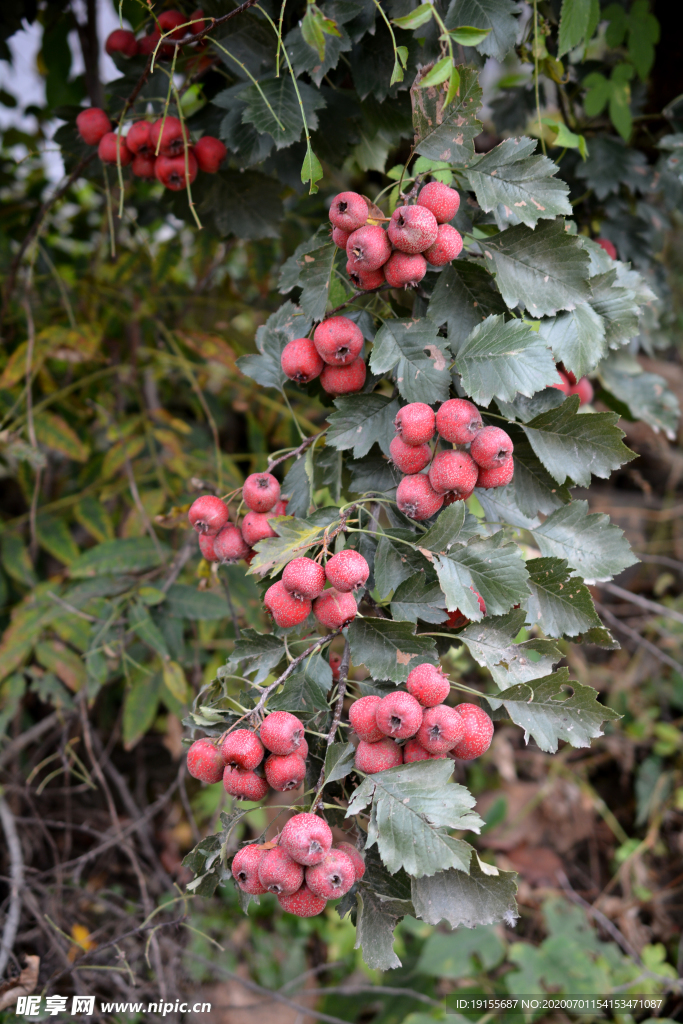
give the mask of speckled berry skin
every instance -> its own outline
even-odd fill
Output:
[[[383,738],[384,734],[377,724],[376,712],[382,698],[375,695],[369,695],[358,699],[353,702],[349,711],[349,720],[352,727],[361,740],[371,744],[377,742]]]
[[[427,264],[424,257],[420,254],[411,254],[395,251],[384,266],[384,272],[387,283],[394,288],[416,287],[426,274]]]
[[[282,756],[271,754],[265,762],[265,776],[270,786],[276,791],[285,792],[298,788],[304,780],[306,773],[306,765],[304,759],[297,753]]]
[[[464,399],[450,399],[441,405],[436,414],[436,430],[445,441],[460,444],[465,444],[473,441],[477,433],[483,428],[483,424],[480,412],[472,403]]]
[[[277,711],[268,715],[261,726],[260,732],[261,742],[270,752],[281,756],[299,752],[303,738],[304,730],[301,721],[289,712],[283,711]]]
[[[208,738],[202,738],[193,742],[187,752],[187,768],[190,775],[194,778],[206,783],[213,784],[221,781],[225,767],[225,763],[218,747]]]
[[[262,761],[264,756],[264,748],[257,734],[247,729],[239,729],[227,734],[222,746],[221,752],[224,763],[253,771]]]
[[[226,766],[223,775],[223,784],[226,791],[229,795],[239,798],[256,802],[262,800],[268,792],[269,788],[267,781],[253,771]]]
[[[215,552],[214,545],[215,537],[208,534],[199,534],[198,538],[199,546],[202,555],[207,561],[212,562],[219,561],[218,557]]]
[[[434,412],[429,405],[421,402],[415,402],[402,407],[395,417],[394,424],[397,434],[406,445],[417,446],[428,443],[432,440],[435,430],[436,421]]]
[[[477,484],[478,468],[471,456],[466,452],[451,449],[438,453],[432,462],[429,472],[429,480],[434,490],[440,494],[452,492],[459,496],[469,495]]]
[[[390,240],[394,247],[402,252],[410,254],[422,253],[437,240],[438,225],[433,213],[424,206],[399,206],[393,213],[387,232]]]
[[[492,469],[500,466],[507,462],[513,451],[513,444],[511,439],[505,431],[495,426],[486,426],[478,433],[472,442],[470,448],[471,456],[479,467],[483,469]]]
[[[305,761],[308,756],[309,750],[308,744],[304,736],[302,736],[299,747],[297,751],[298,755]]]
[[[116,164],[120,160],[121,166],[126,166],[132,161],[133,156],[127,146],[124,138],[119,138],[118,132],[109,132],[100,139],[98,146],[98,157],[103,163]]]
[[[514,459],[510,456],[505,463],[492,469],[480,469],[478,474],[477,487],[487,489],[505,486],[511,482],[514,474]]]
[[[248,546],[252,547],[259,541],[268,537],[274,537],[277,535],[270,524],[270,519],[276,515],[275,509],[269,513],[248,512],[243,519],[241,527],[243,537]]]
[[[250,510],[261,513],[270,512],[280,498],[280,484],[274,476],[267,472],[250,474],[247,478],[242,489],[243,501]]]
[[[76,119],[76,124],[78,132],[84,142],[90,146],[96,146],[104,136],[111,131],[112,125],[106,113],[101,108],[89,108],[80,112]]]
[[[423,710],[417,700],[411,694],[401,691],[397,691],[381,699],[375,713],[378,727],[384,735],[397,739],[405,739],[415,735],[422,724]]]
[[[391,255],[391,245],[388,235],[380,225],[365,225],[352,233],[348,240],[346,250],[349,259],[353,261],[353,269],[366,273],[377,270],[385,264]]]
[[[156,154],[158,146],[158,154],[169,157],[179,156],[183,152],[184,146],[183,127],[179,119],[172,116],[167,116],[156,121],[150,127],[150,142],[152,153]]]
[[[353,885],[356,879],[354,865],[348,855],[342,850],[336,848],[329,851],[321,863],[306,869],[305,876],[307,886],[314,895],[329,900],[334,900],[344,895]]]
[[[351,281],[356,288],[363,291],[369,291],[381,287],[386,281],[383,267],[373,271],[365,271],[358,269],[354,260],[347,261],[346,269]]]
[[[367,203],[362,196],[354,192],[344,192],[336,196],[332,201],[329,212],[329,218],[334,227],[350,233],[359,228],[367,222],[369,212]]]
[[[600,237],[596,237],[595,241],[613,260],[617,260],[618,257],[616,248],[613,242],[605,238]]]
[[[450,683],[448,678],[440,667],[429,663],[423,663],[418,665],[409,673],[406,685],[408,691],[419,703],[423,707],[429,708],[434,707],[443,702],[450,693]]]
[[[557,369],[556,372],[560,378],[560,382],[551,385],[552,387],[561,391],[566,395],[569,395],[571,386],[570,381],[567,375],[564,371]]]
[[[252,895],[264,895],[267,891],[260,881],[258,874],[259,865],[264,852],[263,847],[255,843],[238,850],[233,860],[231,869],[234,880],[241,890]]]
[[[424,259],[432,266],[439,267],[448,264],[459,256],[463,247],[463,239],[459,232],[449,224],[439,224],[436,241],[424,252]]]
[[[418,473],[428,466],[432,456],[432,452],[428,444],[412,445],[406,444],[398,434],[390,443],[390,452],[392,460],[396,466],[402,473],[410,475]]]
[[[224,144],[218,139],[212,136],[205,135],[194,144],[193,149],[193,153],[198,164],[199,169],[205,173],[213,174],[217,173],[222,163],[227,155],[227,150]]]
[[[345,842],[335,844],[335,848],[344,852],[349,858],[353,864],[355,876],[355,880],[358,881],[364,876],[366,868],[365,861],[361,853],[353,844]]]
[[[328,319],[319,324],[314,333],[313,342],[319,354],[325,363],[332,366],[340,367],[347,366],[359,356],[363,348],[364,340],[361,330],[352,320],[342,316],[336,316]]]
[[[356,617],[357,609],[355,597],[349,592],[341,592],[334,588],[329,588],[323,592],[313,605],[313,612],[317,620],[329,629],[335,630],[340,629],[349,624]]]
[[[417,200],[417,205],[426,207],[434,216],[439,225],[445,224],[457,214],[460,204],[460,197],[458,192],[441,182],[433,181],[422,187]]]
[[[331,235],[332,239],[336,246],[344,251],[346,250],[347,245],[351,232],[342,229],[337,227],[333,227]]]
[[[326,577],[333,587],[343,594],[363,587],[367,581],[370,572],[368,563],[362,554],[352,549],[344,549],[333,556],[328,561],[325,568]]]
[[[589,404],[592,402],[594,395],[594,390],[589,379],[584,376],[577,383],[570,386],[570,394],[578,394],[580,401],[580,405]]]
[[[281,360],[282,369],[288,378],[299,384],[305,384],[319,376],[322,371],[324,364],[311,338],[299,338],[289,342],[282,351]]]
[[[443,506],[444,496],[436,493],[432,487],[427,476],[420,474],[414,475],[406,476],[401,480],[397,489],[396,499],[399,510],[409,517],[418,521],[427,519],[434,515]]]
[[[490,747],[494,730],[493,722],[488,714],[479,706],[469,703],[462,703],[456,709],[461,717],[464,727],[463,735],[451,752],[457,758],[461,760],[470,760],[480,756]]]
[[[264,598],[264,604],[278,626],[282,628],[291,628],[304,622],[310,613],[312,608],[311,600],[299,600],[291,594],[280,579],[266,591]]]
[[[305,884],[296,893],[286,896],[284,895],[278,896],[278,901],[283,910],[301,918],[307,918],[319,915],[325,909],[326,903],[326,899],[314,895]]]
[[[151,124],[141,119],[132,125],[126,137],[126,143],[130,151],[136,155],[153,156],[153,151],[150,140],[150,132]]]
[[[340,367],[325,365],[320,378],[322,387],[327,393],[338,396],[355,393],[361,390],[365,383],[367,371],[366,365],[363,359],[359,357],[349,364]]]
[[[259,880],[266,890],[277,895],[290,895],[297,891],[303,883],[304,873],[302,866],[294,861],[283,847],[279,846],[266,851],[261,858],[258,870]]]
[[[440,753],[431,753],[422,746],[416,738],[410,738],[403,747],[403,762],[407,764],[424,760],[439,759],[443,759],[448,755],[444,752]]]
[[[308,867],[321,863],[332,846],[332,833],[328,823],[315,814],[304,812],[295,815],[286,823],[280,836],[280,844],[297,863]]]
[[[424,711],[422,724],[417,734],[417,741],[430,753],[445,753],[453,748],[462,738],[464,731],[464,724],[458,712],[446,705],[442,704]]]
[[[224,564],[230,564],[246,557],[250,550],[249,545],[245,542],[241,529],[229,523],[220,530],[217,536],[213,538],[213,547],[215,559]],[[207,538],[200,536],[200,548],[202,540]]]
[[[211,495],[204,495],[194,501],[189,510],[188,517],[190,523],[197,533],[215,536],[227,524],[229,514],[227,505],[220,499]]]
[[[392,738],[386,737],[372,744],[362,740],[356,749],[354,763],[358,770],[366,774],[375,774],[399,765],[403,763],[402,749]]]
[[[323,591],[326,580],[325,569],[311,558],[301,557],[288,562],[283,572],[282,581],[286,589],[298,600],[315,600]]]

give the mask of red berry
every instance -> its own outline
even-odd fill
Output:
[[[556,370],[562,382],[553,384],[551,386],[561,391],[566,395],[569,395],[571,386],[569,379],[566,373],[559,369]]]
[[[329,218],[334,227],[339,228],[350,233],[359,228],[366,223],[369,211],[366,200],[360,195],[354,192],[344,192],[336,196],[332,201],[329,212]]]
[[[122,166],[128,165],[132,159],[132,155],[128,148],[124,139],[119,137],[117,132],[109,132],[100,139],[98,147],[98,156],[103,163],[113,164],[117,164],[119,159]]]
[[[391,245],[387,233],[378,225],[366,225],[352,232],[348,240],[346,250],[348,256],[352,263],[352,270],[365,273],[377,270],[385,264],[391,255]]]
[[[397,434],[406,445],[418,446],[430,442],[434,434],[436,421],[434,412],[429,405],[421,402],[415,402],[402,407],[395,417],[394,424]]]
[[[491,469],[480,469],[478,474],[477,487],[486,489],[499,487],[508,485],[514,476],[514,461],[511,455],[507,461],[502,464]]]
[[[200,534],[198,538],[200,550],[205,560],[213,562],[219,561],[218,557],[215,552],[214,545],[215,537],[208,534]]]
[[[433,181],[422,187],[417,200],[417,204],[426,208],[431,211],[439,225],[448,223],[457,214],[460,203],[460,197],[458,192],[441,182]]]
[[[570,386],[570,394],[575,394],[579,395],[580,401],[580,405],[588,404],[593,400],[594,392],[592,385],[588,378],[584,376],[576,383]]]
[[[325,586],[326,577],[324,568],[312,559],[306,557],[302,557],[293,560],[287,564],[283,572],[282,581],[287,590],[297,599],[311,601],[319,597]]]
[[[155,161],[154,157],[143,155],[136,155],[133,160],[131,169],[135,176],[146,180],[154,180],[156,176],[155,169]]]
[[[471,492],[464,494],[458,494],[454,492],[449,492],[444,495],[444,507],[446,507],[456,502],[456,501],[465,500],[471,496]]]
[[[325,856],[330,850],[332,843],[332,833],[330,827],[323,819],[312,813],[299,813],[292,817],[285,825],[280,836],[280,844],[297,863],[306,866],[310,866],[321,863]]]
[[[464,399],[457,398],[449,400],[442,404],[436,414],[436,429],[440,436],[447,442],[462,444],[471,442],[483,426],[480,412],[472,403]]]
[[[313,612],[317,620],[329,629],[336,630],[342,629],[354,619],[357,613],[357,607],[355,598],[352,593],[338,591],[334,587],[324,591],[315,601],[313,605]]]
[[[229,513],[227,505],[219,498],[211,495],[204,495],[194,501],[189,510],[188,517],[190,523],[197,533],[215,536],[228,523]]]
[[[407,691],[424,707],[434,707],[443,702],[450,693],[450,683],[441,666],[437,666],[430,663],[422,663],[410,671],[407,681]]]
[[[289,791],[298,788],[304,780],[306,773],[306,764],[302,757],[297,753],[282,756],[271,754],[265,762],[265,774],[270,787],[279,792]]]
[[[90,146],[96,146],[104,136],[111,131],[111,123],[105,112],[99,108],[90,108],[80,112],[76,119],[76,124],[78,132],[85,143]]]
[[[354,762],[357,769],[366,774],[374,774],[399,765],[403,763],[403,755],[401,747],[388,737],[384,737],[381,741],[370,743],[362,740],[356,749]]]
[[[251,550],[244,540],[242,532],[238,527],[229,523],[222,529],[214,539],[214,553],[217,560],[224,564],[231,564],[241,559],[245,559]],[[200,547],[202,538],[200,536]]]
[[[422,723],[417,734],[417,738],[421,745],[430,753],[444,753],[453,748],[462,738],[464,731],[464,724],[458,712],[454,709],[443,704],[424,710]]]
[[[595,238],[595,242],[602,247],[605,252],[614,260],[618,260],[617,251],[615,245],[606,238],[598,237]]]
[[[184,25],[188,20],[185,15],[176,10],[163,11],[158,17],[158,26],[162,34],[170,33],[170,39],[177,41],[183,39],[189,29],[178,27]]]
[[[183,126],[180,120],[172,116],[156,120],[150,127],[150,142],[153,152],[157,154],[157,146],[159,155],[170,157],[177,156],[184,152],[184,141]]]
[[[299,752],[304,736],[304,730],[301,721],[289,712],[283,711],[276,711],[267,716],[260,729],[261,742],[272,753],[282,756]]]
[[[481,469],[492,469],[503,465],[510,457],[513,451],[513,444],[508,434],[500,428],[493,426],[487,426],[482,429],[471,443],[470,450],[472,458]]]
[[[438,267],[446,265],[459,256],[463,247],[462,237],[458,231],[449,224],[441,224],[438,228],[437,239],[429,248],[424,251],[424,257],[430,265]]]
[[[265,851],[261,845],[251,844],[239,850],[233,860],[231,869],[234,880],[241,890],[252,895],[262,895],[268,891],[261,883],[258,874],[258,870],[261,859]]]
[[[221,752],[213,741],[208,738],[202,738],[193,742],[189,748],[187,755],[187,768],[190,775],[194,778],[207,783],[215,783],[220,782],[223,776],[225,765]]]
[[[282,628],[289,628],[299,625],[306,620],[311,611],[312,606],[310,600],[301,600],[294,597],[286,588],[281,580],[271,586],[266,592],[264,599],[264,604],[278,626]]]
[[[450,628],[459,628],[469,623],[471,620],[458,609],[449,613],[448,619],[445,624]],[[479,607],[484,617],[487,611],[485,602],[479,593],[475,590],[473,586],[470,586],[470,590],[474,593],[477,598]]]
[[[311,892],[316,896],[329,900],[336,899],[344,895],[353,885],[356,879],[354,864],[345,851],[336,848],[329,851],[321,863],[306,869],[306,883]]]
[[[416,738],[410,738],[403,747],[403,762],[407,764],[424,760],[437,759],[442,759],[447,756],[445,752],[439,753],[431,753],[424,748]]]
[[[128,30],[122,29],[116,29],[110,33],[105,42],[105,49],[108,54],[120,53],[124,56],[128,58],[135,56],[138,50],[138,45],[134,33]]]
[[[404,739],[416,734],[422,723],[422,708],[416,699],[408,693],[398,691],[382,698],[376,710],[376,719],[378,727],[384,735],[399,739]]]
[[[358,269],[354,260],[348,260],[346,267],[347,272],[351,281],[357,289],[364,291],[368,291],[376,289],[382,286],[385,282],[385,276],[383,268],[372,271],[365,271]]]
[[[250,510],[261,513],[271,511],[279,499],[280,493],[280,484],[274,476],[267,472],[250,474],[245,481],[242,491],[242,495],[244,502]]]
[[[463,722],[463,736],[452,750],[452,754],[460,760],[470,760],[482,755],[490,746],[494,729],[493,722],[487,713],[479,706],[469,703],[462,703],[456,708]]]
[[[329,656],[329,662],[332,673],[333,681],[338,681],[340,677],[340,673],[342,658],[337,652],[331,652]]]
[[[405,444],[400,436],[395,436],[390,443],[390,452],[392,460],[396,466],[401,472],[409,475],[418,473],[428,465],[432,457],[432,453],[428,444],[414,445]]]
[[[160,32],[155,28],[149,33],[138,40],[138,55],[148,56],[154,52],[161,37]],[[156,55],[156,60],[171,59],[175,49],[172,45],[164,44],[158,48]]]
[[[437,453],[429,470],[429,480],[433,488],[437,493],[442,494],[453,492],[457,495],[463,497],[471,493],[477,482],[478,468],[471,456],[465,452],[452,449]]]
[[[349,720],[352,727],[361,740],[371,744],[377,742],[383,738],[384,734],[377,724],[376,711],[382,700],[379,696],[371,695],[356,699],[352,704],[349,711]]]
[[[265,797],[269,789],[267,781],[253,771],[226,766],[223,775],[223,784],[226,791],[229,795],[251,801],[258,802]]]
[[[397,208],[393,214],[388,229],[388,236],[395,248],[405,253],[413,254],[422,253],[436,241],[438,230],[438,225],[434,214],[424,206],[403,206]]]
[[[307,918],[316,916],[324,911],[326,904],[326,900],[313,894],[308,887],[304,884],[297,892],[291,895],[284,895],[278,896],[278,901],[283,910],[301,918]]]
[[[200,170],[206,173],[213,174],[217,173],[221,164],[227,156],[227,150],[224,144],[218,139],[209,135],[201,137],[193,147],[193,152]]]
[[[425,520],[434,515],[443,505],[444,497],[433,489],[427,476],[420,474],[403,477],[397,488],[396,499],[399,510],[409,517],[415,520]]]
[[[319,354],[326,364],[337,367],[347,366],[353,362],[361,353],[363,346],[363,336],[361,330],[354,322],[343,316],[336,316],[323,321],[315,330],[313,340]]]
[[[192,184],[196,178],[198,170],[196,159],[189,149],[187,154],[183,153],[177,156],[169,156],[161,155],[156,158],[155,165],[155,178],[168,189],[174,191],[180,191],[186,188],[188,183]]]
[[[244,540],[249,547],[253,547],[257,542],[266,538],[278,536],[270,525],[270,521],[275,515],[275,510],[268,513],[259,513],[251,511],[245,515],[241,527]]]
[[[312,339],[306,338],[298,338],[289,342],[282,351],[281,360],[282,369],[289,379],[301,384],[307,383],[320,375],[324,365],[323,361],[318,352]]]
[[[239,767],[248,770],[253,770],[262,762],[264,755],[264,748],[260,739],[253,731],[246,729],[237,729],[226,736],[222,746],[221,752],[224,763],[235,767]]]
[[[301,887],[304,879],[304,872],[302,866],[294,861],[282,846],[277,846],[265,852],[260,860],[258,872],[260,882],[268,891],[278,895],[291,895]]]
[[[427,266],[424,256],[417,254],[410,255],[396,250],[384,266],[384,272],[387,283],[394,288],[416,287],[425,275]]]
[[[282,500],[281,498],[276,504],[271,513],[271,518],[277,516],[282,516],[287,515],[287,508],[288,500],[286,499]]]
[[[298,755],[305,761],[308,756],[309,750],[308,744],[304,736],[302,736],[299,747],[297,751]]]
[[[327,579],[339,592],[346,593],[361,588],[366,582],[369,576],[369,566],[365,558],[358,552],[352,549],[344,549],[328,560],[325,570]]]
[[[348,239],[351,233],[350,231],[346,231],[338,227],[334,227],[331,236],[333,241],[337,246],[339,248],[345,251],[347,246]]]
[[[336,844],[335,848],[344,852],[349,858],[353,864],[355,875],[355,880],[359,881],[365,873],[366,867],[364,858],[358,849],[350,843],[345,842],[341,842]]]
[[[126,137],[126,142],[129,149],[133,154],[149,157],[153,157],[154,153],[150,140],[150,132],[151,126],[149,122],[141,120],[134,123],[131,127]]]
[[[204,13],[202,9],[196,9],[190,16],[188,20],[193,23],[188,27],[193,34],[198,34],[205,29]]]
[[[325,365],[320,378],[323,389],[330,394],[340,396],[358,392],[363,388],[366,378],[366,363],[359,357],[349,364],[341,366]]]

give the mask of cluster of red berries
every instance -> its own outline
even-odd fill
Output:
[[[227,149],[219,139],[206,135],[191,145],[185,126],[177,118],[170,115],[153,122],[141,120],[132,124],[126,136],[119,137],[105,112],[99,108],[87,108],[77,116],[76,123],[80,136],[87,145],[98,146],[98,155],[104,164],[130,165],[134,175],[147,180],[158,179],[168,190],[179,191],[195,180],[199,171],[216,174],[227,154]]]
[[[424,662],[413,669],[407,679],[407,692],[397,691],[384,697],[368,696],[356,700],[350,708],[349,720],[360,740],[355,755],[355,767],[366,774],[374,774],[404,763],[444,758],[448,755],[461,760],[469,760],[478,757],[488,749],[493,735],[493,721],[478,705],[463,703],[454,708],[443,703],[450,692],[450,684],[442,669]],[[407,740],[402,747],[398,741]]]
[[[189,510],[188,517],[191,525],[199,535],[199,545],[203,556],[207,561],[228,564],[244,559],[249,563],[253,555],[252,548],[257,541],[276,535],[269,522],[272,517],[286,515],[287,501],[280,499],[280,486],[276,478],[270,473],[255,473],[248,477],[242,489],[242,500],[249,510],[242,520],[241,528],[229,520],[229,506],[221,499],[211,495],[204,495],[194,501]]]
[[[284,373],[292,380],[299,384],[305,384],[318,377],[324,390],[331,395],[342,396],[357,392],[363,388],[366,378],[366,364],[360,354],[364,343],[362,331],[352,320],[342,316],[328,318],[317,326],[312,339],[305,337],[292,340],[284,348],[281,357],[281,365]]]
[[[162,34],[175,43],[184,40],[187,35],[196,35],[205,29],[204,15],[202,9],[197,9],[189,17],[177,10],[168,10],[159,14],[157,22],[151,32],[137,39],[132,31],[120,28],[111,32],[105,42],[105,50],[111,56],[117,52],[128,59],[138,55],[147,56],[155,51]],[[173,57],[175,47],[164,43],[157,52],[157,57],[165,60]]]
[[[559,367],[558,366],[557,371],[563,383],[553,385],[553,387],[561,391],[566,395],[578,394],[580,401],[580,405],[588,404],[593,401],[594,394],[594,390],[590,381],[586,376],[581,377],[578,381],[574,374]]]

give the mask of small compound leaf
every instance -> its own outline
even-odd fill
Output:
[[[378,618],[366,617],[362,619],[355,619],[347,631],[353,664],[357,666],[363,664],[374,679],[391,681],[398,684],[406,681],[409,672],[417,664],[423,661],[436,662],[435,643],[432,637],[416,635],[415,623]]]
[[[417,917],[432,925],[445,921],[454,929],[463,926],[470,928],[504,921],[510,927],[518,916],[515,897],[517,889],[515,873],[502,871],[489,865],[483,871],[477,855],[472,858],[469,874],[454,870],[443,871],[432,876],[412,879],[412,897]]]

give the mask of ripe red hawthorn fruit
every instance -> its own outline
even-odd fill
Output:
[[[592,385],[588,378],[584,376],[577,383],[570,385],[570,394],[577,394],[580,399],[580,405],[588,404],[593,401],[594,393]]]
[[[441,666],[434,665],[430,663],[422,663],[411,670],[408,676],[406,685],[408,691],[419,703],[423,707],[434,707],[443,702],[450,693],[450,683]]]
[[[385,275],[382,267],[374,271],[361,271],[356,268],[355,261],[349,259],[346,266],[347,273],[351,281],[356,288],[363,291],[370,291],[381,287],[385,282]]]
[[[267,794],[269,789],[267,781],[253,771],[226,766],[223,775],[223,784],[226,791],[229,795],[239,798],[256,802],[262,800]]]
[[[458,609],[449,613],[447,622],[444,624],[450,628],[459,628],[469,623],[471,620]],[[483,616],[486,616],[486,605],[483,598],[471,585],[470,590],[474,593],[477,598],[478,604]]]
[[[304,780],[306,773],[306,765],[304,759],[297,753],[282,756],[271,754],[265,762],[265,775],[270,787],[279,792],[285,792],[298,788]]]
[[[291,895],[282,895],[278,896],[278,901],[283,910],[301,918],[307,918],[316,916],[324,911],[326,904],[326,900],[313,894],[308,887],[304,883],[298,891]]]
[[[603,248],[603,250],[614,260],[618,260],[617,251],[615,245],[608,239],[600,237],[596,237],[595,242]]]
[[[299,864],[307,867],[321,863],[332,846],[332,833],[330,827],[323,819],[312,813],[304,812],[295,815],[286,823],[280,835],[280,846]]]
[[[391,255],[391,245],[388,235],[380,225],[365,225],[352,232],[347,242],[346,251],[353,270],[365,273],[377,270],[385,264]]]
[[[434,214],[424,206],[400,206],[394,211],[387,232],[390,240],[394,247],[404,253],[413,254],[422,253],[436,241],[438,232],[438,225]]]
[[[471,457],[478,466],[483,469],[492,469],[506,463],[513,451],[513,442],[507,433],[500,428],[493,426],[487,426],[480,431],[472,442],[470,448]]]
[[[345,895],[353,885],[356,879],[354,865],[348,855],[342,850],[336,848],[330,850],[320,864],[307,868],[305,874],[307,886],[313,894],[327,900],[333,900]]]
[[[564,371],[557,369],[557,373],[561,379],[561,383],[551,384],[552,387],[561,391],[566,395],[569,395],[571,386],[568,376]]]
[[[424,256],[420,254],[407,254],[396,250],[384,266],[385,281],[393,288],[399,288],[416,287],[426,274],[427,266]]]
[[[198,538],[200,550],[204,558],[209,562],[214,562],[219,561],[218,557],[215,552],[214,545],[215,537],[208,534],[200,534]]]
[[[154,180],[156,176],[155,171],[155,157],[137,154],[133,159],[131,167],[132,171],[135,176],[145,180]]]
[[[150,142],[153,153],[157,154],[157,146],[159,155],[170,157],[179,156],[184,150],[184,143],[183,126],[178,118],[169,115],[154,122],[150,128]]]
[[[218,139],[212,136],[205,135],[195,143],[192,150],[197,162],[199,169],[205,173],[214,174],[218,172],[221,164],[227,156],[227,149],[223,143]]]
[[[227,523],[213,540],[213,548],[216,559],[224,564],[231,564],[241,559],[245,559],[250,554],[250,547],[246,544],[241,530],[233,524]],[[200,548],[202,538],[200,536]]]
[[[436,421],[434,412],[429,405],[421,402],[413,402],[401,408],[395,417],[394,424],[397,434],[406,445],[417,446],[430,442],[434,434]]]
[[[346,231],[335,226],[332,230],[331,236],[333,241],[337,247],[345,251],[347,246],[348,239],[351,233],[350,231]]]
[[[428,465],[431,460],[432,454],[429,444],[413,445],[405,444],[400,436],[395,436],[390,443],[390,452],[392,460],[398,469],[402,472],[409,475],[418,473]]]
[[[119,137],[117,132],[109,132],[100,139],[98,147],[98,156],[103,163],[113,164],[117,164],[119,159],[122,166],[128,165],[132,159],[132,155],[127,146],[125,139]]]
[[[192,22],[188,29],[195,35],[203,31],[205,27],[204,14],[203,9],[196,9],[190,16],[188,20]]]
[[[204,495],[194,501],[189,510],[188,517],[190,523],[197,533],[215,536],[228,523],[229,511],[227,506],[220,498],[210,495]]]
[[[352,549],[344,549],[333,556],[328,561],[325,568],[326,579],[339,591],[345,593],[361,588],[366,582],[369,576],[369,566],[365,558],[358,552]]]
[[[304,736],[302,736],[299,747],[297,751],[298,755],[305,761],[307,759],[309,751],[308,744]]]
[[[349,858],[353,864],[355,876],[355,880],[359,881],[365,873],[366,868],[365,861],[361,853],[353,844],[345,842],[341,842],[336,844],[335,848],[344,852]]]
[[[362,740],[356,749],[354,761],[355,767],[360,771],[366,774],[374,774],[402,764],[403,760],[402,748],[392,739],[385,736],[381,741],[370,743]]]
[[[333,681],[338,681],[340,676],[340,672],[342,659],[341,655],[335,652],[330,652],[329,659],[330,669],[331,667]]]
[[[424,760],[437,759],[443,759],[448,755],[444,752],[440,753],[431,753],[424,748],[416,738],[410,738],[403,747],[403,763],[412,763]]]
[[[260,883],[269,891],[277,895],[291,895],[300,888],[304,880],[304,872],[302,866],[294,861],[288,853],[280,845],[265,852],[261,858],[258,871]]]
[[[171,40],[178,41],[182,39],[187,34],[188,28],[179,28],[189,20],[182,12],[175,10],[161,12],[158,17],[158,26],[162,34],[171,33],[169,37]]]
[[[329,629],[336,630],[343,628],[356,618],[357,610],[356,600],[352,593],[338,591],[335,587],[323,591],[313,604],[313,612],[317,620]]]
[[[464,724],[460,715],[455,709],[443,704],[424,710],[422,724],[417,733],[417,741],[430,753],[444,753],[453,748],[460,740],[464,733]]]
[[[263,846],[252,844],[241,849],[236,853],[232,863],[231,870],[234,880],[241,890],[252,895],[264,895],[268,890],[261,884],[258,874],[259,864],[264,853]]]
[[[160,155],[155,162],[155,178],[168,189],[172,191],[180,191],[187,188],[188,180],[191,185],[196,178],[198,170],[197,163],[191,151],[172,157]]]
[[[242,495],[244,502],[250,510],[261,513],[271,511],[279,499],[280,493],[280,484],[272,474],[267,472],[249,474],[243,486]]]
[[[138,39],[138,55],[148,56],[154,52],[161,37],[161,33],[155,28],[150,33]],[[172,58],[175,49],[172,45],[164,44],[158,48],[156,55],[156,60],[166,60]]]
[[[80,112],[76,119],[76,124],[78,132],[84,142],[90,146],[96,146],[105,135],[110,132],[112,126],[110,121],[106,114],[102,109],[93,107]]]
[[[316,327],[313,338],[314,345],[324,362],[330,366],[340,367],[350,365],[360,354],[363,347],[363,336],[359,327],[351,320],[342,316],[336,316],[325,320]]]
[[[269,520],[277,514],[274,508],[271,512],[267,513],[248,512],[244,517],[241,528],[243,537],[248,546],[252,547],[261,539],[278,536],[270,524]]]
[[[443,506],[444,496],[434,491],[427,476],[420,474],[403,477],[398,486],[396,497],[398,509],[409,517],[418,521],[427,519],[434,515]]]
[[[267,716],[260,729],[261,742],[272,753],[282,756],[299,752],[304,736],[304,730],[301,721],[289,712],[283,711],[276,711]]]
[[[133,32],[123,29],[116,29],[109,34],[105,43],[105,50],[110,56],[115,53],[119,53],[128,58],[136,56],[138,48],[137,41]]]
[[[126,142],[130,151],[135,154],[149,157],[153,157],[154,151],[150,141],[150,134],[151,124],[143,119],[134,123],[131,127],[126,137]]]
[[[462,237],[458,231],[449,224],[441,224],[438,228],[437,237],[435,241],[423,254],[426,261],[432,266],[440,267],[445,265],[458,257],[462,251],[463,245]]]
[[[282,499],[278,501],[270,514],[271,518],[277,516],[282,516],[287,515],[287,509],[288,499]]]
[[[460,197],[458,192],[441,182],[433,181],[422,187],[417,200],[417,205],[426,207],[434,216],[439,225],[447,223],[457,214],[460,203]]]
[[[505,486],[512,480],[514,473],[514,460],[511,455],[503,464],[490,469],[484,469],[480,468],[477,481],[477,487],[487,489]]]
[[[463,444],[471,442],[479,431],[483,429],[483,424],[480,412],[472,403],[464,399],[449,399],[442,404],[436,414],[436,430],[444,440],[452,443]]]
[[[289,628],[299,625],[306,620],[312,609],[311,601],[298,599],[291,594],[280,579],[266,591],[264,598],[264,604],[278,626],[282,628]]]
[[[469,703],[462,703],[456,709],[463,722],[463,736],[451,751],[452,755],[461,760],[470,760],[480,756],[489,748],[493,736],[494,728],[493,722],[488,714],[479,706]]]
[[[222,758],[225,764],[249,770],[255,769],[261,762],[264,756],[264,748],[260,739],[253,731],[246,729],[237,729],[226,736],[221,749]]]
[[[208,738],[202,738],[193,742],[189,748],[187,755],[187,768],[190,775],[194,778],[204,782],[213,784],[221,781],[225,767],[225,764],[221,752],[212,740]]]
[[[470,494],[477,484],[478,468],[473,459],[467,452],[450,449],[438,453],[432,462],[429,472],[429,480],[434,490],[439,494],[454,493],[459,497],[464,497]]]
[[[317,350],[312,339],[306,338],[298,338],[289,342],[282,351],[281,360],[282,369],[288,378],[300,384],[305,384],[319,376],[324,366],[324,363]]]
[[[344,192],[336,196],[332,201],[329,212],[329,218],[334,227],[350,233],[364,225],[368,218],[369,210],[366,200],[360,195],[354,192]]]
[[[405,739],[416,734],[422,723],[422,708],[416,699],[408,693],[397,691],[382,698],[376,709],[376,721],[378,727],[384,735],[393,737],[395,739]]]
[[[325,365],[320,377],[321,384],[325,392],[333,395],[340,396],[355,393],[361,390],[365,383],[367,370],[364,360],[359,357],[349,364],[341,366],[335,366]]]
[[[283,572],[282,581],[287,590],[296,598],[300,600],[315,600],[323,591],[326,580],[325,570],[320,564],[307,557],[300,557],[288,563]]]
[[[369,695],[358,699],[353,702],[349,711],[349,720],[352,727],[361,740],[371,744],[375,743],[382,739],[385,735],[377,724],[376,711],[382,699],[376,695]]]

